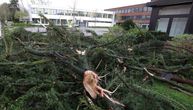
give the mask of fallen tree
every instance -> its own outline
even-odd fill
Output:
[[[135,32],[136,30],[127,31],[121,30],[122,35],[118,36],[114,35],[120,30],[113,30],[101,37],[85,37],[79,30],[72,30],[51,25],[47,27],[48,31],[46,36],[39,33],[32,33],[28,32],[23,29],[17,29],[12,32],[8,31],[4,40],[1,40],[0,47],[1,48],[0,53],[0,95],[1,93],[0,101],[4,103],[0,103],[0,109],[17,110],[17,109],[40,110],[61,110],[65,109],[72,110],[77,109],[81,110],[130,109],[156,109],[154,108],[170,110],[174,109],[185,110],[190,108],[193,106],[184,104],[170,97],[157,92],[147,87],[150,85],[142,85],[142,80],[144,76],[144,72],[143,67],[149,67],[153,66],[168,71],[172,71],[176,74],[186,77],[192,78],[190,74],[183,73],[182,69],[175,69],[181,66],[178,62],[186,63],[182,66],[192,65],[192,62],[185,62],[182,58],[190,59],[193,57],[191,51],[183,48],[180,50],[172,43],[156,37],[155,33],[140,31],[139,33]],[[94,89],[89,90],[90,85],[85,82],[84,77],[84,72],[90,70],[96,74],[93,76],[105,76],[100,80],[95,77],[90,77],[91,82],[94,81]],[[106,90],[112,91],[116,90],[111,96]],[[165,49],[166,45],[171,45],[172,49]],[[91,96],[94,90],[98,97]],[[191,72],[190,68],[185,70]],[[119,84],[120,88],[116,89]],[[179,51],[183,51],[180,55]],[[176,52],[172,50],[179,50]],[[105,91],[108,93],[102,93]]]

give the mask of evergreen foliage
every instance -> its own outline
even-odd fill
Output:
[[[193,80],[192,73],[192,49],[184,47],[182,47],[184,42],[179,42],[175,40],[167,41],[168,37],[161,33],[151,32],[143,30],[131,29],[127,31],[119,27],[115,27],[108,33],[100,37],[85,37],[82,33],[77,30],[71,29],[67,29],[63,27],[57,27],[51,24],[47,29],[48,31],[46,36],[39,33],[31,33],[22,28],[19,28],[11,30],[7,27],[5,38],[0,41],[0,109],[3,110],[105,110],[109,109],[116,110],[185,110],[191,110],[193,107],[193,96],[186,100],[187,94],[171,89],[169,84],[150,78],[144,82],[143,79],[146,74],[143,68],[157,68],[176,74]],[[100,86],[109,90],[113,90],[120,84],[120,88],[111,96],[115,99],[125,104],[125,108],[116,105],[103,98],[99,97],[95,100],[89,100],[88,95],[85,91],[82,83],[83,73],[87,69],[89,69],[97,72],[100,76],[106,75],[106,77],[100,81]],[[192,87],[184,84],[179,84],[192,90]],[[180,98],[187,103],[181,102]],[[82,54],[78,53],[77,50],[82,52]],[[171,91],[174,93],[166,93]],[[169,91],[162,91],[166,89]]]

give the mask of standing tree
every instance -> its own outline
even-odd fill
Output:
[[[123,29],[128,30],[132,29],[136,27],[136,24],[130,19],[128,20],[127,20],[122,23],[121,22],[121,27],[123,27]]]
[[[19,11],[19,7],[18,0],[10,0],[9,9],[10,9],[11,17],[10,15],[10,20],[14,21],[14,22],[18,20],[18,19],[15,18],[16,11]]]
[[[27,10],[23,8],[24,9],[20,9],[18,12],[18,9],[15,13],[14,17],[15,19],[20,21],[21,19],[26,18],[27,18],[29,14],[28,14]]]
[[[0,14],[0,21],[2,26],[1,30],[2,28],[1,32],[2,30],[2,37],[4,37],[4,28],[6,20],[10,17],[9,5],[7,3],[3,3],[5,4],[0,5],[0,11],[1,9]]]

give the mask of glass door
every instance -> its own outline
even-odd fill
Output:
[[[175,36],[181,34],[183,34],[185,30],[186,25],[188,20],[188,18],[173,18],[171,29],[169,35],[171,36]]]

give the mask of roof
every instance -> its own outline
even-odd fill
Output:
[[[118,7],[113,8],[105,9],[105,11],[113,11],[119,9],[133,8],[137,8],[146,6],[146,4],[144,2],[143,4],[139,4],[126,6]]]
[[[165,6],[174,5],[185,4],[189,4],[193,2],[193,0],[155,0],[153,1],[146,4],[146,5],[150,7],[154,7]]]

